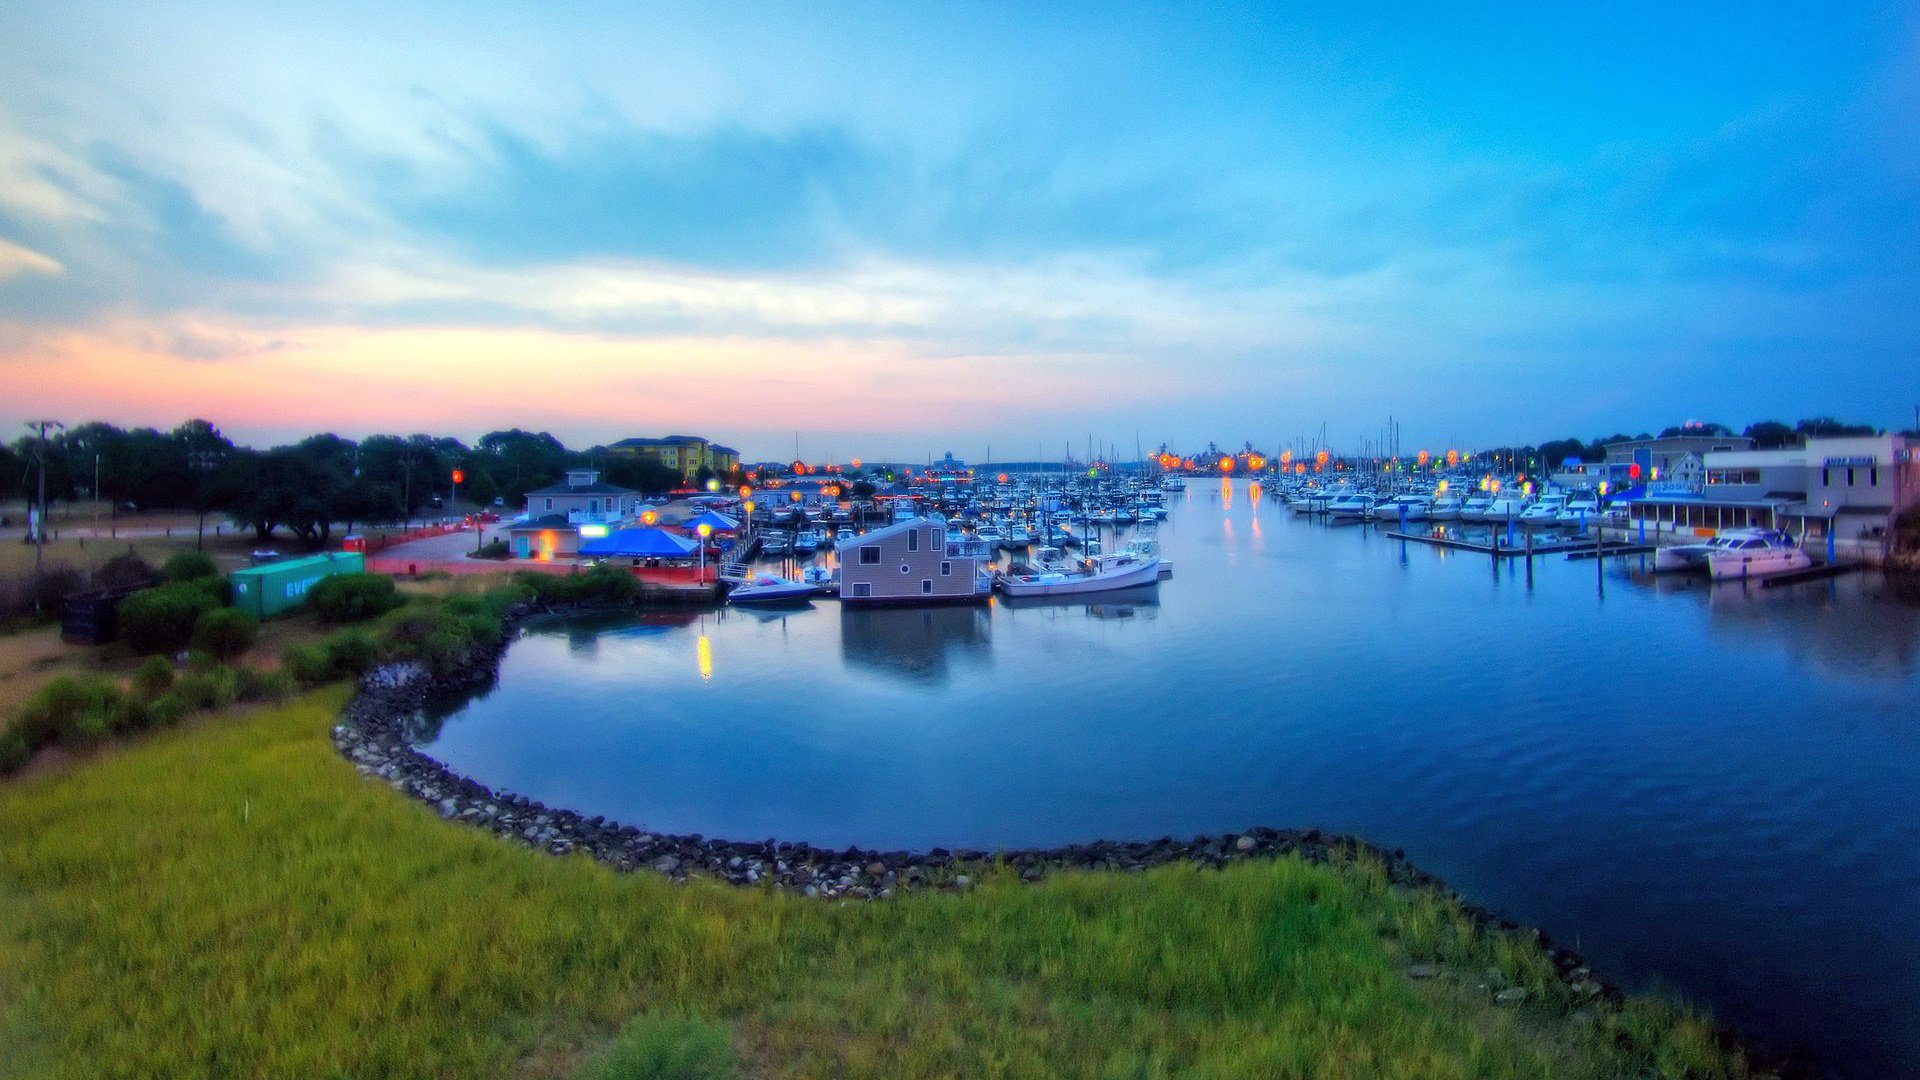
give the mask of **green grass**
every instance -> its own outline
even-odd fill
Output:
[[[63,771],[0,786],[0,1076],[467,1077],[508,1075],[667,1076],[1517,1077],[1745,1076],[1701,1020],[1645,1000],[1574,1022],[1537,949],[1482,935],[1451,901],[1392,888],[1377,863],[1319,867],[1294,860],[1240,864],[1220,873],[1174,866],[1143,874],[1065,874],[1034,888],[994,875],[975,891],[848,905],[607,870],[582,857],[550,858],[439,818],[340,761],[326,737],[345,692],[331,689],[280,707],[155,734]],[[1519,1009],[1487,1005],[1489,971],[1537,993]],[[1403,974],[1411,960],[1439,960],[1443,977],[1415,983]]]

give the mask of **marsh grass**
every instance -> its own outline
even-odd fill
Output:
[[[991,871],[974,891],[841,905],[702,882],[676,885],[652,874],[617,875],[583,857],[552,858],[442,820],[342,762],[326,739],[345,692],[334,688],[281,706],[154,735],[65,772],[0,785],[0,1076],[452,1077],[514,1075],[652,1076],[675,1064],[754,1076],[1441,1077],[1745,1076],[1700,1019],[1639,999],[1581,1026],[1565,1021],[1570,1003],[1550,984],[1522,1008],[1492,1008],[1474,976],[1496,966],[1530,988],[1549,970],[1543,957],[1484,934],[1448,899],[1394,889],[1376,862],[1327,867],[1285,858],[1206,872],[1179,865],[1141,874],[1065,874],[1033,887]],[[1403,971],[1414,958],[1438,961],[1450,975],[1416,984]]]

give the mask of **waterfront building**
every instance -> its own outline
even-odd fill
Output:
[[[582,469],[567,471],[564,483],[527,492],[527,510],[507,525],[510,549],[515,557],[549,559],[576,555],[583,540],[599,539],[634,521],[640,511],[639,492],[600,481],[598,470]]]
[[[945,520],[932,515],[907,518],[835,544],[840,570],[840,598],[846,604],[916,604],[983,602],[992,595],[992,551],[975,541],[948,541]]]
[[[1724,529],[1754,527],[1784,530],[1809,545],[1825,546],[1831,536],[1836,557],[1882,562],[1895,519],[1920,503],[1920,462],[1915,462],[1916,439],[1898,435],[1808,439],[1804,445],[1773,450],[1731,449],[1704,453],[1698,490],[1649,490],[1629,502],[1629,520],[1659,534],[1707,536]]]
[[[608,447],[609,452],[633,455],[654,462],[679,473],[684,480],[692,480],[704,469],[720,475],[732,474],[740,464],[738,451],[730,447],[711,442],[703,437],[686,435],[670,435],[662,438],[635,437],[621,440]]]

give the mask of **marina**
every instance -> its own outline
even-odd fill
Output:
[[[919,606],[847,605],[819,596],[796,608],[693,610],[571,619],[531,631],[507,651],[497,687],[424,722],[414,740],[425,752],[490,785],[656,831],[886,849],[1003,848],[1192,835],[1275,823],[1355,832],[1396,848],[1498,910],[1581,944],[1596,965],[1638,986],[1674,986],[1768,1045],[1809,1048],[1863,1076],[1888,1074],[1920,1052],[1912,1011],[1920,954],[1896,913],[1920,901],[1920,747],[1902,718],[1920,690],[1920,594],[1877,571],[1772,585],[1653,573],[1650,551],[1611,553],[1597,568],[1559,553],[1523,566],[1479,552],[1299,513],[1252,482],[1194,477],[1168,496],[1154,540],[1179,576],[1104,594]],[[1101,526],[1101,543],[1124,547],[1130,530]]]

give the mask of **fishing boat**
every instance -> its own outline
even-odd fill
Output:
[[[1020,573],[1006,573],[999,576],[995,584],[1005,596],[1012,598],[1073,595],[1100,592],[1152,584],[1159,580],[1159,559],[1123,551],[1109,555],[1095,555],[1071,565],[1054,562]]]

